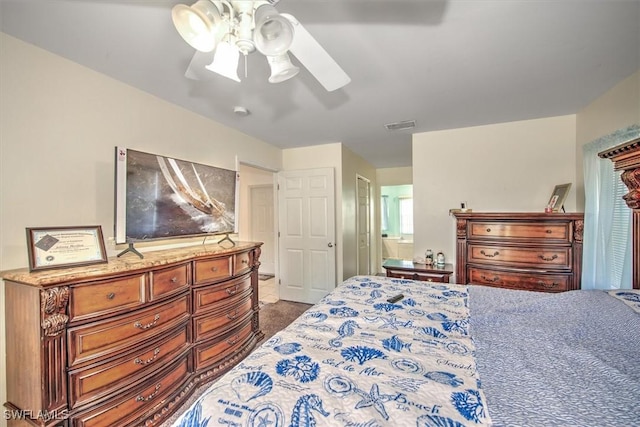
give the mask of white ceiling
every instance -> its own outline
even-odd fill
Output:
[[[377,167],[411,166],[411,131],[388,132],[383,124],[403,120],[417,120],[413,133],[537,118],[573,114],[640,68],[640,0],[380,0],[280,0],[276,9],[294,15],[351,77],[351,84],[329,93],[304,69],[293,79],[277,84],[268,83],[269,70],[265,58],[257,52],[248,56],[248,76],[239,84],[211,72],[205,81],[192,81],[183,76],[195,51],[182,40],[172,24],[170,10],[177,0],[0,0],[1,31],[33,44],[281,148],[341,142]],[[232,107],[242,105],[252,112],[246,118],[234,114]]]

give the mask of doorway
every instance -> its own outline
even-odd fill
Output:
[[[383,263],[386,259],[395,259],[412,260],[414,247],[413,238],[413,184],[403,185],[381,186],[381,209],[382,259]]]
[[[279,292],[277,284],[278,271],[277,266],[276,216],[274,183],[276,179],[276,172],[240,162],[238,168],[240,178],[239,203],[239,240],[244,241],[262,242],[260,260],[258,290],[258,299],[263,303],[273,303],[279,300]]]
[[[357,275],[367,275],[371,274],[371,229],[370,190],[371,192],[370,182],[367,178],[357,175],[356,198],[357,198],[356,211],[356,224],[358,248],[357,251]]]

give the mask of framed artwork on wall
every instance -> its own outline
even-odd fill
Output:
[[[564,211],[563,205],[572,185],[570,182],[566,184],[556,185],[548,202],[547,207],[551,212],[559,212],[560,210]]]

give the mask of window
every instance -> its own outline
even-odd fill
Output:
[[[583,146],[585,202],[585,215],[583,240],[582,289],[626,289],[631,287],[631,211],[621,197],[629,191],[620,178],[620,171],[613,171],[613,161],[599,158],[598,153],[609,149],[624,142],[640,137],[640,126],[634,125],[628,128],[620,130],[591,142]]]
[[[412,197],[400,197],[399,202],[400,231],[401,235],[413,234],[413,201]]]

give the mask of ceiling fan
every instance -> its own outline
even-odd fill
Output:
[[[196,79],[201,67],[236,81],[240,81],[237,71],[240,53],[245,56],[257,50],[266,57],[271,69],[269,82],[276,83],[287,80],[298,74],[299,68],[291,63],[289,52],[318,80],[327,91],[333,91],[342,87],[352,80],[336,62],[294,16],[278,12],[274,6],[280,0],[240,1],[216,0],[198,0],[190,6],[179,4],[172,8],[172,19],[175,27],[184,40],[197,50],[185,74],[189,78]]]

